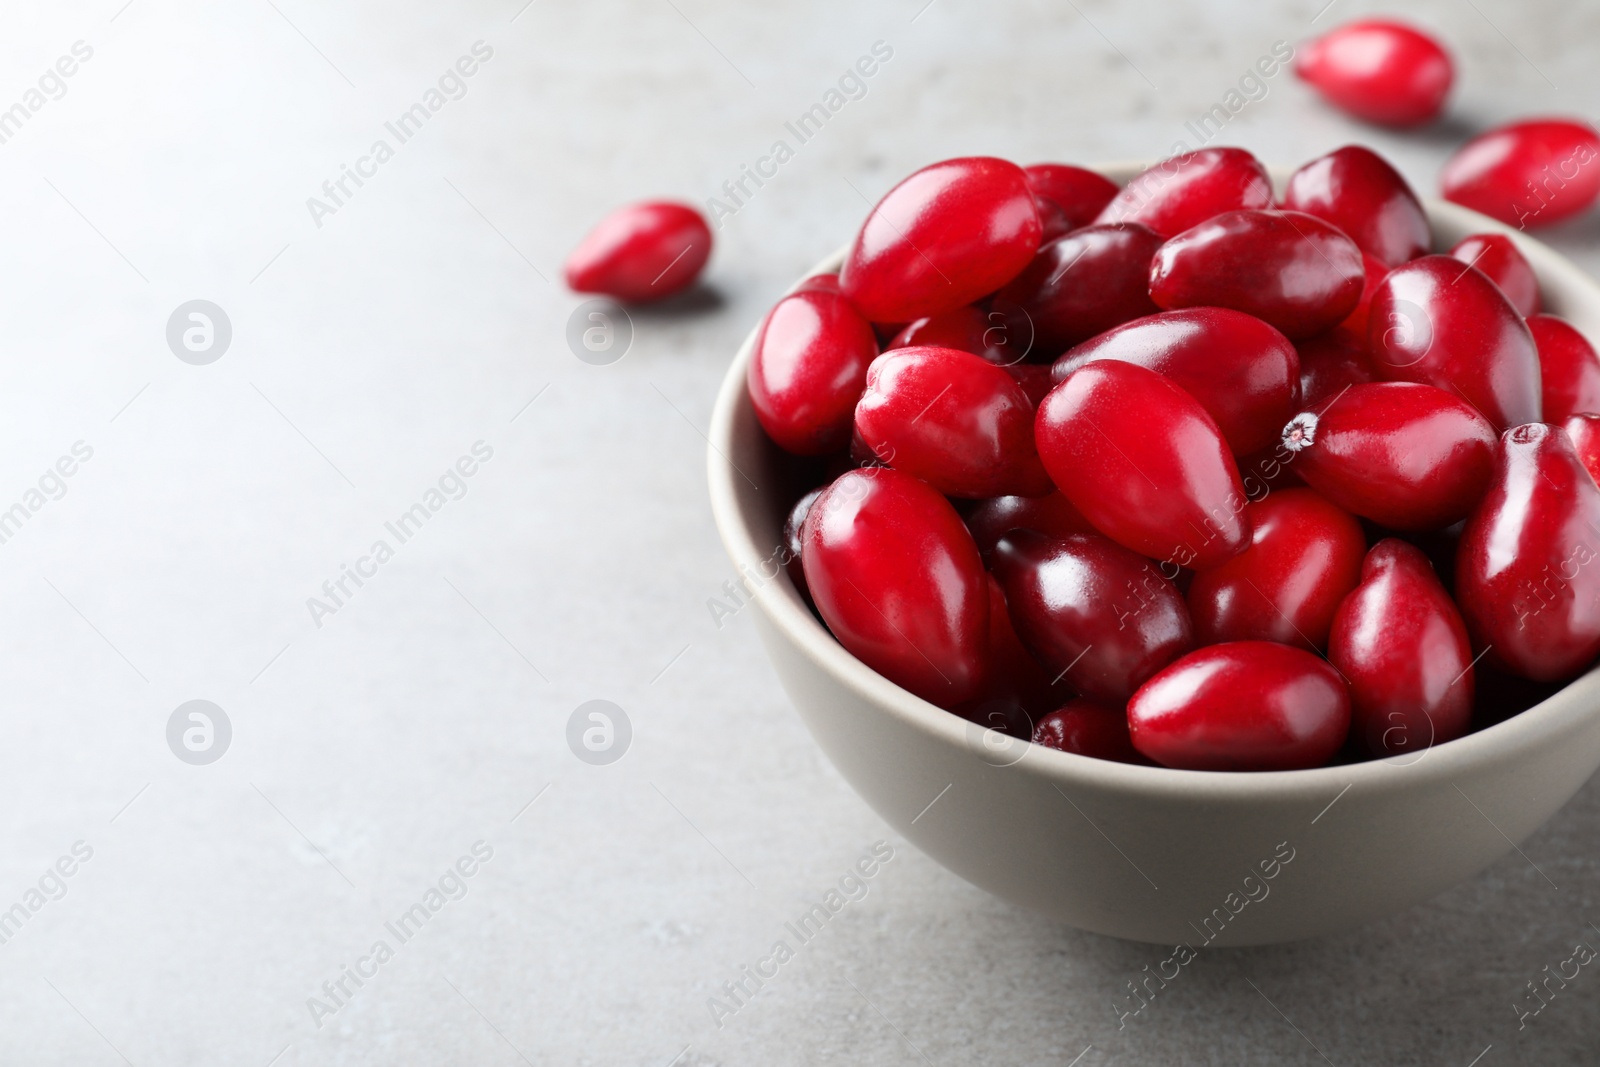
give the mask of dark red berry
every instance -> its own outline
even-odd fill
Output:
[[[994,546],[1001,537],[1014,530],[1030,530],[1058,538],[1077,533],[1095,533],[1094,529],[1058,491],[1036,497],[1004,496],[982,501],[966,514],[965,522],[972,535],[986,566],[991,565]]]
[[[1042,717],[1034,728],[1032,738],[1034,743],[1053,749],[1111,761],[1146,765],[1150,762],[1133,748],[1126,715],[1120,707],[1112,708],[1084,699],[1077,699]]]
[[[1248,210],[1222,213],[1172,238],[1156,252],[1149,274],[1150,297],[1164,309],[1210,306],[1230,308],[1256,316],[1292,338],[1305,338],[1337,325],[1356,309],[1366,281],[1361,251],[1340,229],[1314,216],[1296,212]]]
[[[1320,409],[1350,386],[1375,381],[1376,377],[1368,353],[1364,334],[1356,335],[1341,327],[1301,341],[1295,345],[1299,357],[1301,405],[1307,410],[1320,413]]]
[[[1012,336],[1032,338],[1032,350],[1042,356],[1059,354],[1065,348],[1137,317],[1160,310],[1150,298],[1148,284],[1151,259],[1162,242],[1152,230],[1132,224],[1086,226],[1044,246],[1026,269],[995,296],[994,309],[1004,315]]]
[[[1034,195],[1044,227],[1043,240],[1047,242],[1090,223],[1119,190],[1117,185],[1096,172],[1065,164],[1041,163],[1023,168],[1027,183]]]
[[[914,346],[953,348],[978,355],[995,364],[1005,366],[1016,364],[1026,356],[1031,343],[1031,337],[1021,337],[1019,348],[1013,348],[1010,342],[1011,330],[1004,315],[997,311],[985,311],[977,305],[966,305],[936,316],[921,318],[903,328],[885,346],[885,351]]]
[[[1003,537],[994,550],[994,572],[1003,587],[1016,633],[1050,673],[1086,696],[1121,705],[1147,677],[1193,646],[1193,633],[1182,596],[1151,562],[1099,535],[1072,535],[1057,539],[1029,530],[1015,530]]]

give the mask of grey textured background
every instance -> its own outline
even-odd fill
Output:
[[[716,628],[705,603],[731,575],[707,514],[702,438],[715,388],[741,336],[799,271],[847,239],[871,199],[915,166],[958,153],[1088,161],[1159,156],[1277,40],[1303,41],[1322,2],[781,3],[682,0],[312,4],[306,0],[101,0],[7,8],[0,37],[0,109],[80,39],[94,56],[1,150],[0,509],[81,439],[94,455],[1,551],[0,909],[11,905],[80,839],[94,854],[0,951],[0,1063],[67,1064],[960,1064],[1587,1064],[1600,1060],[1600,975],[1590,966],[1519,1033],[1514,1002],[1580,941],[1600,946],[1599,788],[1592,785],[1517,854],[1431,903],[1350,935],[1282,948],[1209,952],[1122,1031],[1110,1004],[1162,951],[1049,926],[962,883],[893,837],[820,757],[781,693],[744,614]],[[1538,111],[1595,115],[1600,7],[1553,0],[1437,0],[1407,10],[1451,42],[1462,76],[1447,122],[1405,138],[1361,128],[1321,105],[1286,73],[1232,122],[1225,139],[1290,164],[1358,138],[1387,151],[1425,192],[1452,144],[1483,125]],[[633,350],[608,368],[581,364],[562,339],[575,298],[557,283],[563,253],[609,207],[644,196],[708,197],[881,39],[894,59],[719,232],[706,297],[638,315]],[[854,902],[721,1029],[705,1004],[882,837],[896,854]],[[335,215],[315,226],[305,202],[480,39],[494,58]],[[479,439],[494,458],[334,616],[314,627],[305,604]],[[320,1029],[306,1005],[480,839],[494,857]],[[217,301],[233,321],[233,347],[210,367],[179,363],[163,341],[168,314],[193,297]],[[595,697],[627,709],[633,748],[609,768],[579,763],[564,742],[568,714]],[[193,768],[165,747],[168,714],[199,697],[230,715],[233,746],[217,764]],[[1595,215],[1548,238],[1598,268]],[[1338,0],[1316,29],[1356,16],[1365,5]]]

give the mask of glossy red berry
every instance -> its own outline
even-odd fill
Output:
[[[889,323],[875,322],[872,325],[881,350],[886,349],[894,339],[900,335],[912,322]]]
[[[1528,317],[1538,313],[1541,307],[1541,294],[1538,279],[1532,267],[1511,238],[1502,234],[1474,234],[1465,238],[1447,253],[1452,257],[1474,266],[1498,286],[1521,316]]]
[[[1338,604],[1359,580],[1366,542],[1361,526],[1352,515],[1307,488],[1276,491],[1247,507],[1253,533],[1251,547],[1219,565],[1197,573],[1185,597],[1200,645],[1261,639],[1315,650],[1324,649]]]
[[[1033,351],[1041,356],[1057,354],[1069,346],[1132,319],[1160,310],[1150,299],[1148,281],[1151,259],[1162,242],[1152,230],[1132,224],[1086,226],[1044,246],[1025,270],[995,296],[994,308],[1004,314],[1013,336],[1033,338]]]
[[[1134,552],[1181,567],[1212,566],[1246,548],[1250,534],[1239,473],[1216,423],[1193,397],[1161,374],[1130,363],[1099,359],[1070,374],[1039,406],[1035,432],[1040,458],[1063,495],[1101,532]]]
[[[1004,496],[982,501],[966,514],[965,522],[972,535],[986,566],[991,565],[994,547],[1001,537],[1014,530],[1032,530],[1057,539],[1072,534],[1095,533],[1094,529],[1058,491],[1036,497]]]
[[[574,291],[609,295],[623,301],[641,303],[666,298],[690,286],[709,259],[712,248],[712,234],[702,215],[695,208],[680,203],[657,201],[628,205],[609,214],[572,250],[564,266],[565,281]]]
[[[847,467],[881,467],[889,465],[877,456],[862,437],[858,427],[852,431],[847,458]]]
[[[837,273],[824,273],[807,277],[795,288],[795,292],[815,291],[836,294],[840,293],[838,277]]]
[[[1017,363],[1008,365],[1004,368],[1013,378],[1029,399],[1030,403],[1036,408],[1048,394],[1055,384],[1050,365],[1046,364]]]
[[[1100,759],[1144,765],[1149,763],[1132,745],[1126,714],[1120,707],[1112,708],[1087,700],[1080,699],[1071,701],[1041,718],[1034,728],[1032,738],[1034,743],[1048,748]]]
[[[1473,405],[1500,430],[1541,419],[1541,389],[1538,351],[1527,325],[1499,288],[1484,275],[1448,256],[1430,255],[1404,264],[1388,273],[1373,297],[1368,340],[1375,370],[1382,378],[1431,384],[1453,392]]]
[[[1553,425],[1579,413],[1600,413],[1600,356],[1586,338],[1567,321],[1556,316],[1540,314],[1529,317],[1527,323],[1536,344],[1541,370],[1543,420]]]
[[[868,370],[866,388],[856,408],[855,422],[862,439],[883,462],[922,479],[945,495],[977,499],[1006,495],[1045,495],[1053,488],[1036,454],[1033,439],[1034,407],[1008,371],[970,353],[944,348],[914,347],[893,350],[877,358]]]
[[[1446,163],[1441,173],[1441,189],[1445,198],[1519,228],[1542,227],[1587,210],[1600,195],[1600,137],[1589,123],[1578,120],[1551,118],[1517,122],[1491,130],[1467,142]]]
[[[1097,216],[1096,223],[1141,223],[1164,237],[1173,236],[1223,212],[1242,209],[1265,209],[1272,205],[1272,187],[1265,168],[1251,153],[1237,147],[1205,148],[1171,157],[1138,175],[1113,198]]]
[[[1426,253],[1431,246],[1431,229],[1420,201],[1398,171],[1370,149],[1351,144],[1303,165],[1289,179],[1282,207],[1319,217],[1339,228],[1364,251],[1391,268]]]
[[[1236,458],[1247,501],[1258,501],[1279,490],[1302,486],[1304,484],[1293,471],[1293,453],[1282,446],[1281,442],[1275,442],[1273,446]]]
[[[805,581],[803,565],[801,558],[804,523],[811,507],[827,487],[823,486],[809,491],[801,496],[792,507],[786,517],[783,529],[784,557],[784,570],[801,596],[809,604],[813,602]]]
[[[1010,618],[1004,593],[997,579],[991,574],[985,576],[989,593],[987,674],[981,699],[973,701],[964,716],[985,726],[995,727],[990,713],[999,709],[1008,724],[1028,724],[1021,730],[1006,729],[1002,731],[1024,737],[1031,736],[1032,723],[1072,696],[1072,688],[1063,680],[1057,681],[1026,648],[1019,637]],[[1022,715],[1004,709],[1006,705],[1021,711]]]
[[[1053,163],[1040,163],[1023,168],[1027,183],[1034,195],[1043,225],[1043,240],[1047,242],[1090,223],[1118,192],[1118,186],[1100,174],[1080,167]]]
[[[1352,737],[1371,756],[1406,756],[1464,735],[1470,727],[1474,691],[1473,658],[1466,629],[1459,613],[1421,549],[1391,537],[1377,543],[1365,557],[1359,586],[1345,597],[1334,620],[1328,655],[1349,686],[1352,714]]]
[[[1561,681],[1578,675],[1600,652],[1600,491],[1579,460],[1566,434],[1559,428],[1536,423],[1514,427],[1503,435],[1495,481],[1463,529],[1457,555],[1455,593],[1475,647],[1487,650],[1485,657],[1512,673],[1539,681]]]
[[[842,474],[812,505],[802,532],[802,559],[806,580],[820,614],[842,646],[869,667],[918,696],[947,708],[979,694],[986,674],[988,589],[976,547],[950,502],[920,480],[891,468],[871,468]]]
[[[921,318],[901,329],[885,347],[885,351],[916,346],[951,348],[976,354],[997,365],[1008,366],[1018,363],[1025,356],[1032,337],[1020,337],[1021,347],[1014,349],[1010,343],[1011,331],[1004,316],[998,311],[986,311],[975,305],[965,305],[937,316]]]
[[[1350,386],[1375,381],[1376,377],[1368,354],[1364,335],[1354,335],[1342,327],[1296,343],[1300,372],[1300,403],[1305,410],[1316,412]]]
[[[1196,770],[1235,771],[1291,770],[1317,767],[1329,761],[1343,745],[1350,723],[1350,704],[1345,684],[1329,664],[1312,653],[1272,642],[1242,641],[1203,647],[1177,660],[1146,682],[1129,702],[1127,711],[1134,748],[1163,766]]]
[[[1250,453],[1277,442],[1283,423],[1298,410],[1300,366],[1295,347],[1277,330],[1253,316],[1225,308],[1193,308],[1149,315],[1112,329],[1067,351],[1055,364],[1051,374],[1059,382],[1092,360],[1116,360],[1142,366],[1171,380],[1196,399],[1217,424],[1234,455]]]
[[[1371,298],[1390,267],[1363,250],[1363,286],[1361,295],[1356,307],[1346,319],[1340,324],[1340,328],[1349,332],[1364,340],[1367,335]]]
[[[1166,310],[1205,306],[1226,307],[1256,316],[1292,338],[1308,337],[1337,325],[1356,309],[1366,277],[1361,252],[1341,230],[1313,216],[1296,212],[1249,210],[1221,213],[1173,237],[1158,250],[1149,269],[1149,292],[1154,302]]]
[[[1294,470],[1308,485],[1342,508],[1392,529],[1415,531],[1438,529],[1460,521],[1479,503],[1493,478],[1496,435],[1493,427],[1471,405],[1445,390],[1420,384],[1387,382],[1353,385],[1316,414],[1306,413],[1287,424],[1283,444],[1295,453]]]
[[[1028,265],[1040,245],[1042,227],[1032,194],[1021,168],[1002,159],[969,156],[924,167],[898,184],[873,208],[849,250],[840,275],[840,287],[866,317],[875,322],[906,323],[968,304],[1001,288]]]
[[[844,297],[819,289],[804,289],[782,299],[769,311],[757,337],[747,376],[748,389],[757,418],[769,436],[783,449],[799,455],[820,455],[842,448],[849,442],[855,405],[865,385],[868,367],[878,352],[876,339],[869,324]]]
[[[1411,127],[1429,122],[1440,114],[1453,80],[1453,67],[1449,54],[1433,37],[1404,24],[1380,18],[1348,23],[1303,46],[1295,62],[1296,73],[1336,106],[1367,122],[1396,127]]]
[[[1563,427],[1573,445],[1576,454],[1580,462],[1596,482],[1600,484],[1600,414],[1578,414],[1570,417],[1564,422]]]
[[[1020,529],[1004,536],[994,550],[994,572],[1003,587],[1016,633],[1050,673],[1087,697],[1121,705],[1147,677],[1193,646],[1193,632],[1181,595],[1150,561],[1098,535],[1071,535],[1059,539]]]

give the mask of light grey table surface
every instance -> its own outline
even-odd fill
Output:
[[[1322,2],[976,4],[966,0],[761,5],[694,0],[311,4],[305,0],[102,0],[9,8],[0,19],[0,107],[25,106],[0,151],[7,234],[0,246],[0,511],[21,502],[28,517],[1,545],[0,910],[23,905],[0,949],[0,1064],[929,1064],[1594,1064],[1600,1057],[1600,973],[1590,966],[1519,1031],[1516,1003],[1579,942],[1600,946],[1599,788],[1592,784],[1521,850],[1438,899],[1358,932],[1290,947],[1210,952],[1122,1030],[1112,1004],[1162,951],[1051,926],[964,884],[894,836],[825,762],[792,712],[743,612],[716,626],[706,604],[732,576],[708,516],[703,438],[715,389],[740,338],[796,274],[847,239],[871,200],[916,166],[958,153],[1088,161],[1160,156],[1277,41],[1303,41]],[[1595,116],[1600,7],[1552,1],[1437,0],[1411,12],[1450,40],[1462,77],[1446,123],[1406,137],[1359,128],[1282,73],[1231,122],[1223,139],[1287,164],[1360,138],[1385,150],[1425,192],[1453,143],[1488,124],[1537,111]],[[651,195],[706,201],[881,40],[893,58],[720,229],[705,299],[636,315],[632,350],[609,367],[579,362],[564,339],[577,298],[558,283],[563,254],[611,206]],[[714,1021],[707,1004],[880,839],[894,849],[867,889],[737,1012]],[[634,738],[620,763],[590,767],[567,747],[568,716],[592,698],[625,708]],[[168,349],[167,319],[193,298],[224,308],[233,339],[215,363],[190,366]],[[168,748],[168,717],[194,698],[222,707],[233,733],[221,760],[194,767]],[[493,456],[403,545],[385,530],[478,443]],[[479,42],[490,55],[405,144],[386,129]],[[383,538],[395,554],[322,618],[306,603]],[[395,151],[328,214],[306,204],[382,139]],[[442,881],[451,898],[405,941],[388,928]],[[1593,268],[1600,216],[1547,236]],[[92,55],[28,96],[79,40]],[[375,975],[333,997],[322,988],[358,965]],[[1364,9],[1339,0],[1315,29]]]

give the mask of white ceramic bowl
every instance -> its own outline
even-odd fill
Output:
[[[1064,753],[990,734],[896,686],[847,653],[811,614],[781,572],[756,591],[756,624],[781,681],[819,745],[854,788],[896,830],[953,872],[998,896],[1080,928],[1127,939],[1193,947],[1276,943],[1338,931],[1421,902],[1483,869],[1530,835],[1570,798],[1600,764],[1600,671],[1591,672],[1542,703],[1491,727],[1408,758],[1289,772],[1217,773],[1125,765]],[[771,575],[786,510],[803,487],[786,485],[781,456],[759,428],[745,390],[754,332],[733,361],[719,394],[710,431],[709,482],[715,520],[730,557],[741,573]],[[1428,202],[1437,248],[1445,251],[1469,232],[1511,233],[1539,275],[1547,308],[1600,339],[1600,287],[1552,249],[1452,203]],[[1125,165],[1099,168],[1120,184],[1144,168]],[[842,250],[813,271],[837,270]]]

